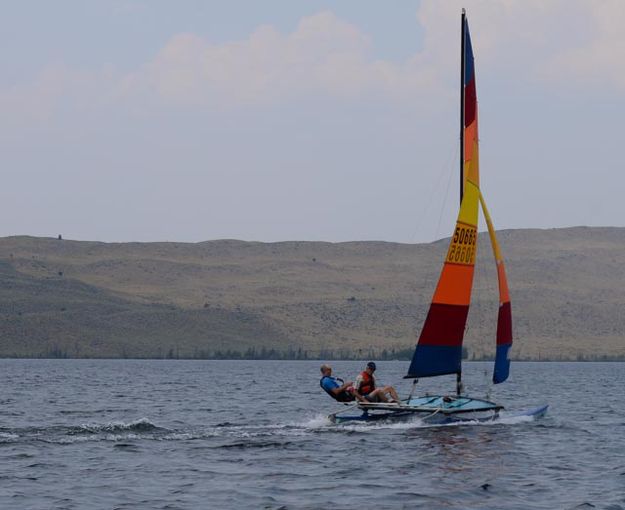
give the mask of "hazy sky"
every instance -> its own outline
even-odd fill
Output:
[[[381,240],[405,242],[428,241],[449,235],[457,211],[459,43],[460,9],[466,6],[474,45],[480,121],[482,188],[497,228],[556,227],[579,225],[625,225],[624,119],[625,115],[625,2],[620,0],[380,1],[355,0],[171,1],[31,1],[5,2],[0,23],[0,143],[3,179],[0,188],[0,235],[33,235],[107,241],[197,241],[222,238],[268,241],[295,240]]]

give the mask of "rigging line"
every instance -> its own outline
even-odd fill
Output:
[[[484,372],[486,377],[487,383],[486,400],[491,400],[491,395],[494,388],[494,385],[492,381],[492,377],[488,377],[488,372],[486,369]]]
[[[418,378],[416,378],[413,380],[413,384],[410,392],[409,395],[406,400],[408,405],[412,398],[415,391],[417,382],[418,382]]]
[[[445,168],[448,172],[455,164],[456,158],[459,152],[459,148],[454,138],[453,145],[456,148],[452,151],[449,151],[446,161],[442,164],[438,173],[438,177],[435,183],[431,188],[425,207],[423,207],[417,223],[411,236],[411,242],[414,243],[417,234],[421,229],[427,213],[431,206],[434,196],[439,195],[435,191],[438,189],[445,175]]]
[[[432,413],[420,419],[423,421],[424,421],[431,418],[437,414],[441,411],[441,408],[438,408]]]
[[[436,239],[440,238],[440,225],[442,220],[442,216],[445,209],[447,200],[449,195],[449,191],[451,184],[452,177],[454,173],[453,171],[450,171],[446,190],[443,203],[440,212],[436,230]]]

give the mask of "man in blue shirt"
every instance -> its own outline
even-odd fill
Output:
[[[340,402],[350,402],[356,400],[360,402],[368,402],[363,396],[358,393],[352,385],[353,381],[345,382],[341,378],[332,377],[332,367],[324,363],[320,368],[322,376],[320,380],[320,385],[331,397]]]

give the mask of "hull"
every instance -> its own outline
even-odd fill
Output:
[[[360,413],[346,414],[337,413],[328,417],[335,423],[371,422],[384,421],[404,421],[416,418],[427,424],[441,424],[459,422],[483,422],[494,421],[498,419],[503,406],[486,400],[466,397],[431,396],[413,398],[403,404],[358,404]],[[547,412],[548,406],[545,405],[513,414],[512,416],[528,416],[536,418],[543,416]]]

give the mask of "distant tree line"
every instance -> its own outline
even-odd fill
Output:
[[[581,362],[620,362],[625,361],[625,354],[608,355],[604,354],[585,354],[580,353],[568,357],[564,356],[552,357],[542,355],[534,356],[516,356],[510,359],[514,362],[555,362],[559,361],[566,362],[576,361]],[[469,357],[471,361],[487,361],[494,362],[495,358],[494,356],[477,356],[473,354]]]
[[[387,360],[409,360],[412,356],[414,348],[398,350],[394,349],[389,350],[385,349],[378,351],[374,349],[353,351],[346,349],[322,349],[318,352],[314,352],[301,348],[290,347],[285,350],[280,350],[273,348],[259,347],[261,348],[250,347],[244,351],[240,351],[231,349],[210,351],[202,350],[197,350],[190,359],[225,359],[266,360],[362,360],[366,359]]]
[[[6,358],[34,358],[55,359],[88,358],[126,359],[130,358],[139,359],[184,359],[207,360],[354,360],[369,360],[386,361],[391,360],[406,361],[412,358],[414,351],[414,347],[402,349],[387,349],[377,350],[373,349],[352,351],[347,349],[322,349],[318,352],[291,346],[284,350],[264,347],[250,347],[244,350],[229,349],[221,350],[195,349],[192,354],[180,353],[178,347],[172,347],[164,352],[160,349],[152,355],[130,356],[124,348],[119,355],[74,354],[56,344],[48,347],[45,351],[31,354],[15,353],[0,356]],[[625,353],[616,355],[596,354],[584,354],[580,353],[572,357],[536,357],[526,356],[516,357],[511,361],[546,361],[613,362],[625,362]],[[493,356],[477,356],[463,347],[462,357],[474,361],[495,361]]]

